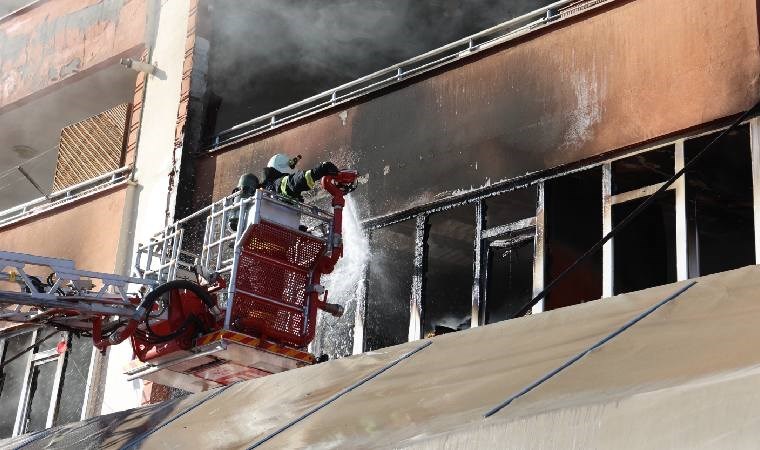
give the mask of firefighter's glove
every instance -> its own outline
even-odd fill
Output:
[[[340,173],[339,169],[332,162],[326,161],[328,162],[323,162],[316,166],[312,171],[313,178],[316,180],[321,178],[326,175],[336,175]]]

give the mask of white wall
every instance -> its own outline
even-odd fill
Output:
[[[174,204],[174,199],[167,195],[172,168],[176,122],[180,97],[188,18],[189,0],[161,0],[155,43],[149,60],[164,73],[148,77],[143,108],[141,128],[137,149],[135,172],[137,191],[133,205],[125,205],[136,213],[135,224],[132,236],[133,247],[140,242],[145,242],[165,225],[167,203]],[[140,381],[129,382],[123,373],[124,367],[132,358],[132,350],[129,341],[110,349],[101,415],[139,406],[141,400],[142,386]],[[128,261],[131,268],[133,255],[126,252],[123,263]],[[177,165],[181,157],[177,150]],[[125,226],[130,226],[125,220]]]

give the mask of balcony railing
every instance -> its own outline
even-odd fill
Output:
[[[441,66],[451,63],[497,45],[514,39],[549,23],[613,0],[589,0],[585,2],[577,0],[561,0],[536,10],[456,41],[358,79],[234,126],[217,134],[209,151],[214,151],[224,144],[232,141],[257,135],[272,130],[281,126],[386,87]]]
[[[0,212],[0,227],[7,225],[32,216],[75,201],[82,198],[127,182],[131,173],[131,167],[127,166],[98,176],[83,182],[55,192],[46,197],[41,197],[31,201]]]

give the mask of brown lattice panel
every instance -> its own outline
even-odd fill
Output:
[[[125,103],[62,129],[60,141],[57,165],[55,173],[53,190],[58,191],[117,169],[121,166],[122,160],[129,105]]]

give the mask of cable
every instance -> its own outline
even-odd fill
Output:
[[[258,440],[249,446],[248,450],[258,447],[270,440],[291,427],[329,405],[345,395],[382,374],[398,364],[402,361],[409,358],[432,344],[434,341],[428,341],[413,350],[401,356],[395,360],[379,369],[324,401],[298,417],[290,421],[276,430]]]
[[[518,398],[524,395],[545,382],[593,351],[599,348],[612,339],[625,331],[667,303],[678,297],[684,292],[695,285],[697,281],[691,281],[668,297],[638,315],[634,318],[587,349],[577,354],[555,369],[540,378],[506,400],[484,414],[485,419],[495,414]]]
[[[21,163],[14,165],[14,167],[6,170],[0,173],[0,179],[1,179],[8,174],[18,171],[18,166],[26,165],[38,159],[52,151],[58,149],[58,144],[57,146],[52,147],[33,157],[21,162]]]
[[[0,372],[8,364],[22,356],[24,354],[32,350],[48,339],[54,335],[59,333],[59,330],[56,330],[51,333],[43,338],[37,341],[30,346],[23,350],[19,353],[10,358],[3,361],[0,365]]]
[[[640,204],[606,235],[564,270],[555,278],[540,292],[520,309],[513,317],[518,317],[527,313],[533,306],[546,297],[546,296],[556,285],[561,280],[587,258],[598,251],[607,242],[623,229],[661,194],[667,190],[675,181],[685,173],[717,142],[740,125],[746,119],[751,115],[760,109],[760,101],[751,108],[742,114],[727,128],[718,135],[701,150],[681,169],[677,172],[669,179],[656,191],[648,197]]]

